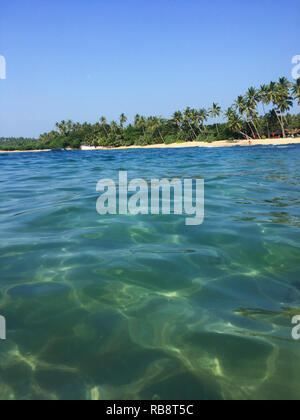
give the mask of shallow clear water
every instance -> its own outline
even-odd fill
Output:
[[[0,314],[7,319],[7,341],[0,341],[0,399],[221,399],[300,398],[300,341],[293,341],[291,318],[300,312],[300,146],[277,147],[79,152],[54,152],[0,155]],[[206,179],[205,224],[195,227],[186,227],[183,216],[100,216],[95,211],[97,181],[102,178],[116,178],[118,170],[128,170],[130,178],[196,177]]]

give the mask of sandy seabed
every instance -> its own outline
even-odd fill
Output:
[[[93,148],[94,147],[83,149],[84,150],[117,150],[138,149],[177,148],[202,147],[222,147],[245,146],[272,145],[281,145],[300,144],[300,138],[289,138],[285,139],[278,139],[256,140],[241,140],[227,141],[229,140],[210,142],[212,143],[202,142],[189,142],[169,144],[157,144],[145,146],[127,146],[116,148],[99,147]],[[0,151],[0,153],[25,153],[42,152],[51,151],[51,149],[47,149],[43,150],[17,151]],[[73,150],[71,149],[65,149],[68,150]]]

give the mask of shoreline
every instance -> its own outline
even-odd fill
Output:
[[[222,141],[215,141],[210,143],[202,142],[187,142],[183,143],[163,144],[156,144],[144,146],[122,146],[117,148],[115,147],[110,148],[106,147],[100,147],[84,149],[87,151],[102,150],[120,150],[143,149],[157,149],[180,148],[205,147],[210,148],[223,147],[246,146],[250,147],[262,145],[276,146],[277,145],[283,145],[300,144],[300,138],[288,138],[284,139],[276,139],[256,140],[252,140],[250,145],[248,140],[236,140],[230,141],[226,140]],[[0,154],[15,153],[25,153],[48,152],[53,149],[46,149],[44,150],[28,150],[24,151],[20,150],[12,151],[1,151],[0,149]],[[79,149],[73,149],[67,148],[66,150],[70,151]]]

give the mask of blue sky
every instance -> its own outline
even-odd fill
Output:
[[[169,116],[173,111],[189,106],[198,108],[210,106],[213,101],[217,101],[224,107],[229,106],[236,97],[252,85],[259,85],[284,75],[291,79],[292,56],[300,53],[300,0],[147,0],[53,0],[49,1],[33,0],[2,0],[0,22],[0,54],[7,58],[7,80],[0,80],[0,136],[36,136],[53,128],[56,121],[65,119],[94,122],[102,115],[116,120],[122,111],[131,119],[135,113]]]

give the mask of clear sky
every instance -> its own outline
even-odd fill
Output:
[[[292,57],[300,53],[300,0],[77,0],[1,0],[0,25],[0,55],[5,56],[7,63],[7,80],[0,80],[0,136],[36,136],[53,128],[56,121],[67,120],[95,122],[103,113],[109,119],[116,119],[124,111],[131,120],[135,113],[168,116],[174,111],[189,106],[198,108],[211,106],[212,101],[217,101],[224,107],[230,105],[236,97],[252,85],[259,85],[284,75],[291,80]]]

